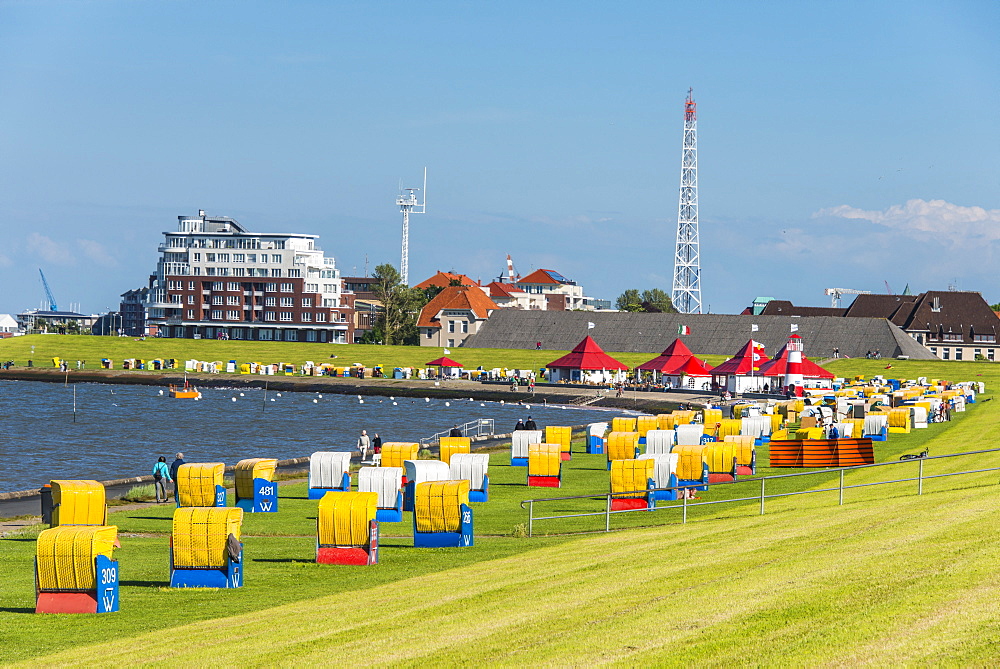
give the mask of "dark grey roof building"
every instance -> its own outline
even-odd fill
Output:
[[[513,309],[501,309],[494,312],[478,333],[469,337],[463,345],[474,348],[535,348],[538,341],[546,349],[569,350],[589,334],[607,351],[660,353],[677,337],[680,326],[688,326],[691,333],[682,337],[685,344],[697,354],[731,355],[752,338],[764,344],[768,354],[772,355],[787,342],[793,324],[798,326],[797,333],[804,338],[806,355],[814,359],[829,357],[837,347],[841,356],[862,357],[869,351],[879,350],[883,357],[907,356],[913,359],[935,359],[932,354],[898,327],[884,318],[849,318],[828,316],[702,315],[655,313],[552,311],[528,311]]]
[[[1000,320],[980,293],[969,291],[930,291],[915,295],[861,294],[846,309],[833,309],[797,306],[788,301],[770,300],[761,311],[762,315],[803,316],[822,315],[821,311],[829,311],[827,315],[850,318],[884,318],[900,328],[936,356],[943,359],[972,360],[978,355],[989,360],[995,360],[1000,350],[997,340]]]

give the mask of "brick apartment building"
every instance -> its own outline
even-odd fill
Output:
[[[228,338],[237,340],[348,343],[353,341],[353,294],[345,291],[333,257],[326,257],[316,245],[317,235],[294,233],[257,233],[249,231],[231,217],[207,217],[202,210],[197,217],[179,216],[177,232],[164,232],[164,241],[159,247],[160,259],[144,304],[148,327],[159,330],[161,336],[175,338]]]

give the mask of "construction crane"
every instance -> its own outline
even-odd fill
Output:
[[[39,268],[39,272],[47,300],[49,303],[50,311],[57,312],[58,308],[56,301],[51,291],[44,274],[41,268]]]
[[[827,295],[831,296],[832,299],[831,306],[833,308],[839,307],[842,295],[850,295],[871,294],[871,291],[839,288],[828,288],[823,292]]]

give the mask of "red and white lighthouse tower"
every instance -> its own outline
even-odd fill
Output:
[[[803,344],[801,336],[797,334],[791,334],[787,343],[787,364],[784,385],[790,388],[802,388],[804,385],[804,377],[802,371],[802,366]]]

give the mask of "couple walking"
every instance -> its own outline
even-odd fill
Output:
[[[157,503],[168,501],[168,492],[166,486],[166,482],[175,483],[175,498],[176,496],[176,482],[178,468],[185,463],[183,453],[178,452],[173,462],[168,468],[165,456],[160,456],[154,465],[152,473],[154,481],[154,491]]]
[[[361,454],[361,462],[367,461],[369,451],[378,456],[381,452],[382,441],[378,433],[374,433],[374,437],[369,437],[366,430],[362,430],[360,437],[358,439],[357,446]]]

